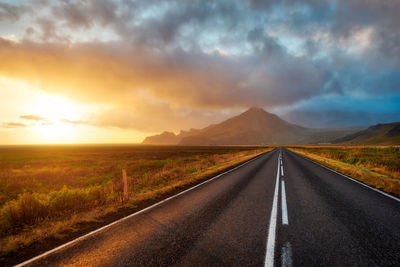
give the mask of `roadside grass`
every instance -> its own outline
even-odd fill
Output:
[[[273,149],[272,147],[179,147],[105,146],[101,147],[89,146],[43,146],[0,148],[0,257],[29,245],[33,242],[44,240],[47,236],[59,239],[64,237],[62,233],[68,230],[74,230],[79,223],[97,221],[106,214],[118,212],[118,209],[125,207],[135,208],[139,202],[151,199],[155,199],[176,189],[196,182],[224,171],[234,166]],[[128,199],[123,199],[123,185],[121,172],[124,168],[127,172],[128,192]]]
[[[400,146],[313,146],[294,146],[288,148],[294,152],[302,155],[344,174],[356,179],[366,184],[386,192],[395,196],[400,197]]]

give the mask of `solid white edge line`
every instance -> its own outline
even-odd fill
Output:
[[[279,181],[279,173],[280,161],[278,157],[278,162],[276,180],[274,194],[272,207],[270,220],[268,234],[265,259],[264,266],[267,267],[273,267],[274,265],[275,240],[276,232],[277,210],[278,203]]]
[[[400,199],[387,193],[380,190],[376,188],[370,186],[355,179],[336,171],[315,161],[301,155],[297,153],[292,151],[292,152],[309,161],[320,166],[337,174],[350,180],[377,192],[399,202],[400,202]]]
[[[137,212],[122,218],[109,224],[102,227],[86,234],[66,243],[48,251],[16,265],[14,266],[17,267],[24,266],[53,253],[64,248],[69,246],[88,237],[104,230],[114,225],[133,217],[153,208],[158,206],[170,200],[190,191],[200,186],[210,182],[237,169],[257,159],[266,154],[276,150],[272,150],[259,155],[254,158],[247,161],[229,170],[211,178],[199,184],[185,190],[177,194],[160,201],[152,205]]]
[[[288,217],[287,206],[286,197],[285,188],[285,184],[283,180],[281,180],[281,201],[282,219],[282,224],[284,225],[288,225]]]

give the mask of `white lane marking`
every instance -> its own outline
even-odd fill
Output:
[[[375,188],[361,182],[355,179],[345,175],[330,168],[312,160],[308,158],[302,156],[296,153],[294,153],[305,159],[326,169],[331,171],[337,174],[350,180],[368,188],[388,197],[396,201],[400,202],[400,199],[387,193]]]
[[[284,267],[291,267],[292,265],[292,259],[291,244],[288,242],[287,241],[283,247],[282,246],[281,259],[281,266]]]
[[[280,161],[278,158],[278,163],[277,170],[275,187],[273,201],[270,220],[269,227],[267,243],[265,259],[264,266],[267,267],[272,267],[274,266],[274,262],[275,240],[276,232],[277,210],[278,201],[279,183],[279,173]]]
[[[89,233],[75,239],[69,242],[59,246],[53,249],[43,253],[35,257],[14,266],[17,267],[24,266],[53,253],[71,245],[80,241],[88,237],[106,229],[121,222],[138,215],[142,213],[158,206],[168,201],[188,192],[194,189],[212,181],[239,168],[259,158],[267,153],[275,151],[276,150],[272,150],[262,154],[235,167],[229,170],[207,180],[199,184],[185,190],[177,194],[160,201],[152,205],[137,212],[122,218]]]
[[[281,180],[281,200],[282,218],[282,224],[284,225],[288,225],[288,219],[287,204],[286,200],[285,185],[283,180]]]
[[[283,164],[281,162],[281,176],[284,176],[283,168]]]

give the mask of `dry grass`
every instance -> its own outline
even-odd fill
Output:
[[[400,146],[297,146],[288,148],[291,150],[329,167],[369,185],[384,191],[390,194],[400,197]]]
[[[60,233],[68,229],[73,229],[76,223],[93,220],[124,206],[134,206],[139,201],[156,198],[177,188],[203,179],[272,149],[263,147],[174,147],[112,146],[31,146],[27,147],[0,147],[0,255],[28,245],[34,241],[50,236],[61,238]],[[123,168],[127,171],[128,177],[129,200],[122,200],[123,188],[121,174]]]

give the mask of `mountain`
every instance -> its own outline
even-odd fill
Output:
[[[211,125],[202,129],[192,129],[189,131],[183,131],[179,134],[167,133],[146,138],[143,143],[146,144],[171,144],[186,145],[247,145],[270,144],[295,144],[318,143],[325,143],[331,140],[354,133],[360,129],[312,129],[292,124],[278,117],[277,115],[267,112],[261,108],[253,107],[243,113],[217,124]]]
[[[215,125],[212,125],[203,129],[199,132],[197,134],[185,137],[178,143],[181,145],[218,145],[261,144],[266,144],[289,143],[298,137],[298,133],[306,131],[306,128],[289,123],[281,119],[277,116],[259,108],[254,107],[241,114]]]
[[[346,137],[336,139],[333,143],[339,143],[355,145],[373,145],[371,144],[378,145],[376,144],[387,145],[400,144],[400,122],[393,122],[395,123],[382,124],[378,124],[370,127],[364,130],[345,136]]]
[[[165,131],[162,133],[157,135],[151,136],[146,137],[142,143],[142,144],[159,145],[177,145],[182,139],[182,138],[193,135],[200,131],[201,130],[195,129],[191,129],[188,131],[181,130],[181,132],[177,135],[172,132]]]
[[[164,145],[172,145],[177,144],[180,140],[180,138],[172,132],[165,131],[162,133],[157,135],[146,137],[142,143],[145,144]]]
[[[378,114],[366,112],[356,111],[340,111],[336,110],[314,111],[295,110],[290,112],[283,115],[282,116],[283,119],[289,122],[306,127],[314,128],[333,127],[363,127],[380,123],[388,123],[400,120],[400,112],[384,113]]]

